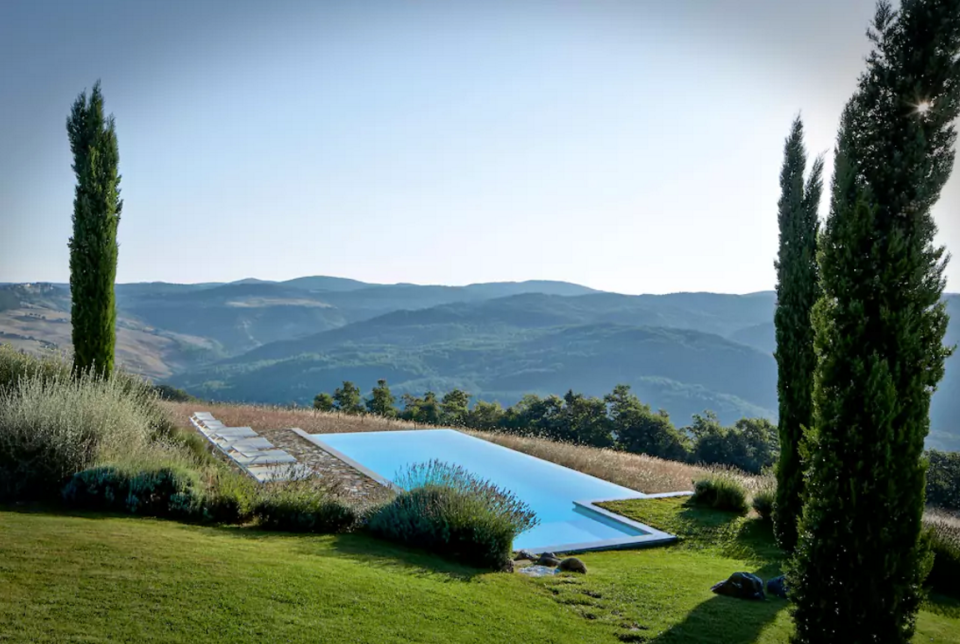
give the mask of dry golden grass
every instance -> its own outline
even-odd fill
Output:
[[[506,447],[589,474],[631,489],[650,494],[654,493],[684,491],[692,489],[692,480],[707,473],[707,468],[643,455],[558,442],[539,438],[518,436],[512,434],[470,431],[469,433]]]
[[[208,411],[228,426],[248,426],[255,430],[274,429],[298,427],[309,433],[336,433],[414,429],[423,427],[415,424],[373,416],[351,416],[334,413],[321,412],[311,409],[295,409],[273,406],[238,404],[223,404],[203,402],[177,403],[164,401],[165,406],[179,425],[189,428],[189,417],[196,411]]]
[[[648,494],[691,490],[693,479],[706,475],[715,469],[641,455],[558,442],[546,439],[491,432],[469,431],[467,433],[515,450]],[[298,427],[309,433],[332,433],[378,431],[390,431],[429,428],[418,424],[369,416],[350,416],[313,410],[253,405],[166,402],[165,405],[180,425],[187,427],[189,416],[196,411],[208,411],[228,426],[248,426],[257,431],[290,427]],[[755,477],[738,475],[750,491],[754,488]]]

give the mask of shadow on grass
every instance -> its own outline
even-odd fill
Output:
[[[263,541],[290,540],[294,545],[293,551],[308,556],[334,556],[350,559],[365,565],[422,576],[440,576],[450,581],[467,581],[491,571],[468,566],[419,550],[382,540],[360,531],[346,534],[326,534],[286,532],[263,530],[253,526],[217,525],[185,522],[170,518],[147,517],[129,514],[80,510],[54,504],[18,503],[14,504],[0,504],[0,511],[18,513],[91,520],[114,519],[167,522],[213,536],[227,537],[244,540]]]
[[[762,601],[746,600],[717,595],[695,607],[684,619],[651,641],[663,644],[696,642],[724,644],[750,644],[757,640],[764,628],[776,620],[778,614],[790,606],[786,600],[770,597]],[[750,571],[765,581],[781,574],[779,563],[770,563]],[[645,641],[640,639],[631,640],[629,634],[621,634],[620,641]]]

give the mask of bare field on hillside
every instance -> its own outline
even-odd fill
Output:
[[[691,490],[693,479],[709,473],[706,468],[674,461],[669,461],[645,455],[581,446],[542,439],[502,433],[476,432],[469,433],[506,447],[592,475],[628,488],[650,494]]]
[[[553,462],[644,493],[657,493],[691,490],[693,479],[709,472],[707,468],[640,455],[557,442],[545,439],[490,432],[469,431],[467,433],[503,446]],[[352,416],[320,412],[310,409],[293,409],[267,406],[200,403],[168,403],[164,403],[181,426],[189,426],[189,416],[196,411],[208,411],[228,426],[248,426],[256,430],[298,427],[309,433],[331,433],[428,429],[422,425],[370,416]]]
[[[191,363],[191,356],[184,351],[188,348],[195,352],[213,351],[215,346],[207,339],[171,333],[159,335],[133,321],[118,319],[116,355],[118,364],[128,371],[153,379],[166,378]],[[39,355],[55,352],[70,354],[72,350],[72,328],[69,313],[41,307],[27,307],[0,312],[0,342],[10,344],[16,349]]]

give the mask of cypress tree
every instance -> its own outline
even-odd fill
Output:
[[[933,244],[936,228],[930,212],[952,169],[956,134],[951,124],[960,112],[960,0],[904,0],[898,13],[881,1],[870,34],[875,49],[841,120],[830,212],[821,241],[820,266],[823,295],[814,310],[815,344],[819,359],[814,388],[814,427],[809,437],[809,470],[796,554],[788,569],[798,642],[908,642],[913,632],[928,555],[920,540],[925,472],[922,449],[929,426],[929,404],[950,351],[942,345],[948,319],[941,298],[945,285],[946,250]]]
[[[814,162],[808,181],[804,184],[806,165],[802,120],[797,117],[785,142],[784,161],[780,177],[781,193],[778,216],[780,239],[778,259],[775,265],[778,277],[775,319],[777,346],[780,454],[777,470],[777,495],[774,514],[774,526],[779,545],[788,552],[794,548],[797,536],[796,526],[802,506],[803,475],[800,454],[800,447],[804,432],[812,423],[813,376],[816,365],[811,314],[820,293],[816,251],[819,228],[818,209],[822,191],[823,159],[819,158]]]
[[[85,91],[75,101],[67,121],[67,130],[74,161],[72,167],[76,177],[72,236],[69,241],[72,335],[75,369],[79,372],[91,370],[102,376],[109,376],[113,369],[116,328],[116,313],[114,287],[118,255],[117,232],[122,206],[119,187],[120,177],[118,173],[119,155],[113,115],[104,117],[103,98],[98,80],[88,98]]]

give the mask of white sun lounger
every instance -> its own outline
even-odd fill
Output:
[[[253,457],[276,449],[275,446],[265,439],[248,439],[257,442],[239,441],[226,447],[232,454],[235,453],[245,457]]]
[[[211,430],[208,435],[214,440],[236,440],[246,438],[253,438],[259,435],[249,427],[224,427]]]
[[[214,416],[209,412],[194,412],[192,418],[199,420],[215,420]]]
[[[307,466],[300,463],[295,464],[279,465],[266,465],[254,466],[247,468],[248,473],[259,482],[287,481],[306,477],[312,474],[312,470]]]
[[[244,453],[248,450],[254,451],[272,449],[276,447],[270,441],[263,437],[258,436],[245,438],[217,441],[226,449],[240,451]]]
[[[256,455],[250,456],[234,455],[230,453],[230,457],[236,462],[242,466],[248,467],[256,465],[269,465],[291,463],[296,463],[296,458],[282,450],[277,449],[275,450],[260,450]]]

